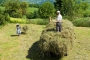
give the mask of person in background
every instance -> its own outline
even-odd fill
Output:
[[[62,29],[61,25],[62,19],[62,14],[61,16],[60,11],[57,11],[57,15],[56,22],[56,30],[57,32],[61,32],[61,27]]]
[[[19,36],[21,33],[21,28],[19,24],[17,22],[16,27],[16,31]]]

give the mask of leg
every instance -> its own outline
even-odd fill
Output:
[[[59,28],[59,32],[61,32],[62,26],[61,28],[61,24],[60,22]]]
[[[56,32],[60,32],[59,31],[58,21],[56,24]]]

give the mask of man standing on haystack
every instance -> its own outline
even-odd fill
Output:
[[[60,13],[60,11],[57,11],[57,15],[56,22],[56,30],[57,32],[61,32],[61,28],[62,16]]]

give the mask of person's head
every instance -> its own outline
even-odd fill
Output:
[[[57,11],[57,15],[60,14],[60,11]]]
[[[16,26],[17,28],[19,25],[19,23],[17,23]]]

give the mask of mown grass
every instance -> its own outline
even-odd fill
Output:
[[[38,40],[39,40],[39,37],[43,28],[44,28],[44,26],[29,24],[26,25],[30,28],[29,29],[26,35],[17,36],[13,36],[16,35],[16,24],[7,24],[7,25],[0,29],[0,33],[1,31],[0,36],[0,60],[29,60],[25,57],[28,55],[28,51],[29,49],[32,45],[32,44]],[[21,27],[27,24],[20,24]]]
[[[90,60],[90,56],[89,58],[90,54],[90,47],[89,49],[90,45],[90,28],[86,27],[75,27],[76,38],[75,43],[75,44],[72,50],[70,51],[69,56],[63,58],[63,60]]]
[[[4,26],[5,27],[0,28],[0,60],[33,60],[31,59],[26,58],[27,54],[28,56],[28,51],[31,47],[33,44],[34,43],[39,40],[41,33],[45,26],[43,25],[26,24],[20,24],[21,27],[25,25],[27,25],[29,29],[30,30],[28,30],[26,35],[14,36],[10,36],[12,35],[16,35],[16,24],[8,24]],[[90,60],[90,47],[89,49],[90,45],[90,28],[88,27],[74,27],[75,32],[76,34],[76,38],[75,43],[72,50],[69,52],[68,56],[63,57],[62,60]],[[35,48],[34,48],[35,50],[37,49]],[[36,60],[38,60],[37,58]]]

